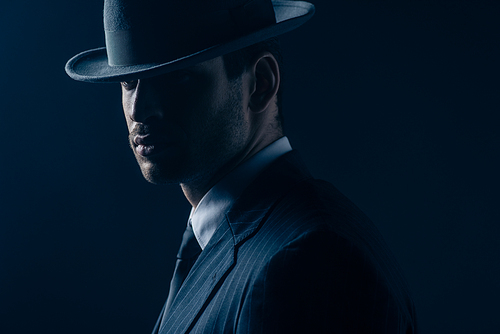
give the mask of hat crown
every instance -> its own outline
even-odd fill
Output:
[[[109,66],[125,66],[149,63],[167,62],[227,41],[231,39],[274,24],[276,20],[271,0],[111,0],[106,0],[104,4],[104,24]]]

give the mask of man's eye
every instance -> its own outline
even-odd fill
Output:
[[[128,90],[134,89],[135,88],[137,84],[137,80],[133,80],[131,81],[127,81],[121,82],[122,87]]]

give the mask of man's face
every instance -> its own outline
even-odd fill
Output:
[[[244,147],[248,137],[248,120],[244,117],[241,84],[241,80],[229,81],[226,74],[222,57],[198,64],[193,67],[159,76],[130,82],[122,83],[122,102],[129,133],[129,142],[144,176],[151,183],[187,183],[211,176],[239,152]]]

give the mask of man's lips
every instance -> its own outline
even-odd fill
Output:
[[[155,155],[161,153],[171,147],[172,147],[175,142],[174,141],[170,141],[164,138],[154,136],[149,134],[147,135],[136,135],[133,140],[134,146],[137,153],[142,156],[147,157]]]
[[[133,140],[134,144],[138,146],[139,145],[145,145],[145,146],[154,144],[161,141],[159,138],[149,134],[145,135],[136,135]]]

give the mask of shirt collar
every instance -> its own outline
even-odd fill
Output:
[[[287,137],[282,137],[260,151],[229,173],[206,193],[199,203],[196,209],[192,208],[189,219],[192,225],[194,234],[201,248],[204,249],[213,235],[219,224],[223,221],[225,214],[247,186],[254,180],[256,176],[275,160],[282,155],[292,150]]]

